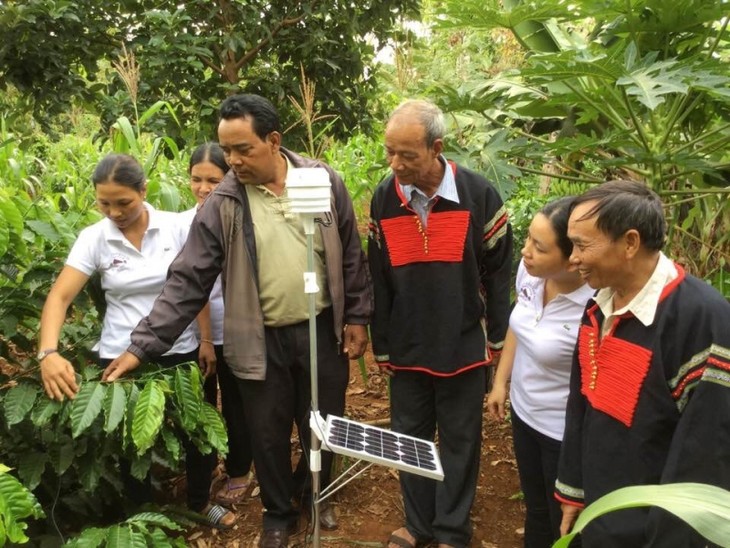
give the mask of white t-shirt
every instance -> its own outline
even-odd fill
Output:
[[[98,347],[100,358],[113,359],[123,353],[130,344],[130,334],[142,318],[148,315],[166,280],[168,267],[185,243],[188,228],[183,226],[177,213],[160,211],[145,202],[144,207],[149,211],[149,224],[142,241],[141,251],[137,250],[111,221],[105,218],[81,231],[68,256],[66,264],[89,276],[98,271],[101,276],[101,285],[104,292],[107,306]],[[167,354],[187,353],[196,349],[199,344],[190,325],[181,335]]]
[[[568,395],[572,360],[582,315],[587,301],[594,294],[594,290],[586,284],[567,295],[559,294],[543,308],[545,280],[529,275],[520,261],[516,281],[517,301],[510,317],[509,326],[517,340],[511,380],[510,397],[512,407],[521,419],[532,428],[553,439],[562,440],[565,420],[565,409]]]
[[[223,330],[224,308],[222,279],[219,274],[212,289],[209,297],[210,309],[210,319],[212,340],[215,345],[223,345]],[[192,221],[197,211],[198,207],[196,206],[179,214],[183,225],[186,229],[186,235]],[[196,322],[193,323],[196,335],[199,339],[200,335],[199,330]]]

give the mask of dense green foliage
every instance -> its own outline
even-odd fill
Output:
[[[0,376],[0,409],[0,460],[15,467],[19,478],[36,496],[44,507],[54,509],[49,518],[70,530],[98,520],[118,516],[119,496],[123,489],[118,465],[123,460],[129,464],[132,476],[142,479],[149,473],[152,464],[173,471],[178,469],[184,452],[181,436],[187,436],[204,454],[213,450],[225,454],[227,450],[227,434],[222,420],[216,409],[203,400],[201,374],[196,363],[171,369],[162,369],[149,364],[133,377],[112,383],[100,382],[101,369],[94,367],[81,368],[81,388],[75,399],[61,402],[48,399],[36,378],[27,375]]]
[[[507,70],[494,77],[474,79],[457,86],[445,81],[428,89],[449,112],[473,114],[463,129],[471,136],[482,136],[479,149],[470,148],[473,155],[483,155],[486,148],[496,151],[497,162],[490,162],[495,180],[513,180],[516,174],[536,174],[546,177],[547,185],[556,180],[593,184],[612,178],[630,178],[644,181],[664,197],[670,222],[670,254],[689,266],[693,273],[712,279],[721,288],[730,259],[730,173],[728,149],[730,142],[730,76],[727,70],[730,48],[726,3],[691,0],[668,2],[645,0],[567,3],[556,0],[534,3],[516,1],[446,0],[443,5],[441,25],[446,28],[509,29],[528,52],[524,65]]]
[[[89,105],[103,114],[105,128],[125,112],[130,103],[122,79],[110,72],[112,63],[129,50],[139,60],[139,84],[132,99],[146,108],[163,99],[175,105],[181,119],[194,121],[189,134],[210,136],[215,107],[226,95],[238,91],[257,92],[280,103],[288,125],[296,119],[286,97],[297,97],[301,70],[318,85],[321,110],[338,115],[332,130],[341,135],[355,127],[369,127],[371,120],[368,104],[378,90],[371,64],[376,45],[384,45],[395,33],[394,23],[402,16],[416,14],[418,0],[360,0],[356,2],[305,0],[292,1],[224,0],[217,2],[190,0],[185,2],[138,0],[113,0],[101,3],[95,0],[18,0],[0,3],[0,32],[4,36],[0,52],[0,89],[17,91],[13,107],[32,111],[37,119],[46,123],[73,104]],[[177,136],[181,128],[169,125],[164,127],[166,135]]]
[[[214,109],[226,94],[240,89],[268,96],[283,111],[286,147],[323,158],[344,176],[364,235],[372,189],[388,172],[381,138],[385,113],[406,97],[427,96],[447,112],[447,156],[489,176],[506,200],[515,234],[516,260],[532,215],[547,200],[617,176],[644,180],[663,196],[672,228],[669,253],[730,296],[730,218],[728,146],[730,142],[729,42],[723,2],[648,0],[526,3],[515,0],[415,0],[351,2],[225,0],[214,3],[199,0],[183,3],[122,0],[25,0],[0,3],[0,88],[6,91],[0,98],[0,458],[37,497],[50,519],[78,529],[119,505],[121,485],[116,465],[123,456],[141,477],[154,462],[175,470],[182,456],[181,434],[189,432],[202,449],[225,450],[225,432],[216,411],[202,403],[198,370],[153,371],[113,384],[100,384],[89,350],[98,337],[103,300],[93,282],[72,304],[60,345],[84,377],[82,391],[76,401],[57,404],[46,399],[38,382],[34,356],[41,306],[79,230],[100,219],[89,175],[100,158],[110,151],[131,153],[144,165],[148,180],[147,200],[160,209],[181,211],[193,205],[185,172],[190,149],[213,136]],[[145,514],[103,529],[87,529],[78,545],[120,542],[172,545],[162,537],[176,526],[161,516]],[[11,533],[22,539],[22,521],[42,515],[8,470],[0,470],[0,520],[8,515],[2,500],[10,483],[17,498]],[[393,65],[371,63],[375,45],[393,45]],[[420,5],[425,24],[395,24]],[[11,540],[9,520],[0,525]]]

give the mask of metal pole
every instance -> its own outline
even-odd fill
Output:
[[[316,293],[320,290],[316,285],[316,277],[314,265],[314,220],[312,214],[304,214],[303,216],[305,234],[307,239],[307,273],[305,273],[305,291],[308,295],[310,359],[311,416],[316,417],[319,411],[318,404],[317,344],[316,321]],[[313,524],[312,545],[316,548],[320,548],[320,500],[321,442],[310,423],[310,467],[312,478],[312,502],[313,506],[312,515]]]

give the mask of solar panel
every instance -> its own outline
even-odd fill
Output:
[[[324,447],[333,452],[372,462],[441,481],[444,477],[443,471],[438,453],[434,443],[384,429],[362,424],[342,418],[329,415],[326,421]]]

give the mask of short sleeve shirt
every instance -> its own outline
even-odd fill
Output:
[[[72,248],[66,261],[67,265],[89,276],[96,272],[100,274],[107,307],[102,326],[101,338],[98,346],[100,358],[113,359],[125,352],[130,343],[130,335],[141,319],[148,315],[165,282],[169,265],[184,245],[187,229],[177,213],[158,211],[145,202],[149,215],[149,225],[142,241],[141,250],[137,250],[111,221],[106,218],[82,230]],[[179,354],[194,351],[198,343],[190,325],[181,335],[167,354]]]
[[[568,294],[559,294],[543,307],[545,280],[529,275],[520,261],[516,281],[517,301],[510,317],[509,327],[517,339],[510,390],[511,405],[522,420],[537,431],[553,439],[562,440],[565,420],[565,409],[568,397],[572,359],[582,316],[586,304],[595,291],[586,284]]]

